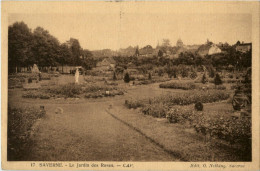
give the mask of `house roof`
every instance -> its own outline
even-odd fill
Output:
[[[246,46],[250,45],[251,47],[252,43],[242,43],[244,44],[240,44],[236,46]]]
[[[116,62],[113,58],[109,57],[111,58],[105,58],[103,61],[105,60],[112,64],[116,64]]]

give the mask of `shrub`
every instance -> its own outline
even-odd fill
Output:
[[[125,83],[129,83],[130,81],[130,77],[128,73],[125,73],[124,80]]]
[[[154,117],[163,118],[161,117],[165,118],[166,116],[166,114],[168,110],[168,106],[162,103],[158,103],[156,104],[147,104],[142,108],[142,112],[147,115],[149,115]]]
[[[187,121],[191,121],[192,115],[193,115],[193,111],[191,110],[187,107],[173,106],[175,107],[173,107],[166,113],[166,117],[170,123],[185,123]]]
[[[32,78],[28,78],[28,83],[32,83]]]
[[[206,74],[204,73],[202,77],[201,83],[202,82],[204,84],[208,82],[207,77],[206,79]]]
[[[251,144],[251,120],[247,118],[243,119],[233,119],[229,117],[231,115],[223,114],[219,114],[215,115],[215,117],[207,112],[197,112],[187,107],[181,107],[177,106],[172,108],[167,112],[167,116],[168,120],[172,123],[189,123],[189,126],[194,127],[196,131],[205,135],[208,134],[212,137],[225,140],[231,144],[235,143],[240,145],[244,148],[244,152],[250,152]]]
[[[210,78],[214,78],[215,74],[215,72],[213,66],[209,66],[211,67],[208,67],[209,75]]]
[[[126,100],[125,103],[126,107],[130,109],[133,108],[135,109],[139,107],[143,107],[144,106],[144,102],[140,100]]]
[[[237,143],[243,145],[244,147],[248,147],[251,146],[251,120],[249,119],[231,119],[228,117],[223,116],[215,117],[211,117],[209,116],[205,113],[199,113],[201,114],[197,114],[197,117],[193,117],[192,124],[195,129],[197,132],[201,132],[203,134],[209,133],[212,137],[217,137],[217,138],[225,140],[231,144]]]
[[[113,76],[113,80],[117,80],[116,73],[114,71]]]
[[[30,138],[31,133],[31,129],[36,120],[43,117],[45,113],[45,112],[39,109],[31,108],[21,109],[8,107],[8,132],[7,136],[8,140],[7,145],[7,157],[9,161],[23,160],[31,147],[33,142]]]
[[[214,80],[214,84],[217,85],[221,85],[222,83],[222,81],[219,74],[217,73]]]
[[[216,87],[216,89],[221,90],[226,90],[226,87],[224,85],[220,85]]]
[[[151,80],[152,78],[151,73],[149,73],[148,78],[148,80]]]
[[[193,70],[190,75],[190,78],[193,79],[197,78],[197,72]]]
[[[198,111],[202,111],[203,109],[203,104],[201,102],[197,102],[196,104],[195,102],[195,109]]]
[[[184,69],[181,73],[181,75],[183,78],[188,77],[188,70]]]
[[[181,83],[175,82],[171,82],[169,83],[163,83],[159,85],[160,88],[164,88],[179,89],[188,90],[195,89],[195,87],[196,87],[194,83]]]

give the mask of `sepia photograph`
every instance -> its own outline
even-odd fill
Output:
[[[254,45],[254,14],[247,12],[202,12],[188,8],[182,12],[178,12],[176,2],[165,4],[155,1],[151,7],[145,2],[106,2],[87,4],[78,12],[80,5],[88,2],[78,2],[78,6],[73,6],[74,10],[63,12],[60,3],[67,9],[69,2],[55,3],[57,12],[38,10],[41,6],[31,3],[32,11],[28,12],[25,4],[24,10],[12,11],[6,14],[5,26],[2,19],[2,27],[6,32],[6,55],[2,55],[2,61],[5,60],[6,70],[6,105],[2,105],[6,112],[6,119],[2,120],[6,127],[6,145],[1,147],[6,150],[6,162],[29,162],[28,166],[43,169],[67,168],[91,170],[96,167],[100,169],[134,169],[134,162],[194,162],[187,166],[191,169],[205,169],[204,165],[195,164],[204,161],[206,168],[217,169],[245,169],[245,164],[225,165],[220,162],[236,162],[248,163],[253,162],[253,151],[259,149],[259,144],[253,145],[253,106],[259,108],[258,101],[253,101],[253,71],[258,73],[260,68],[253,69],[253,57],[259,58],[259,54],[253,56],[254,47],[259,48],[259,41]],[[47,2],[43,8],[51,9],[52,2]],[[154,11],[156,3],[160,4],[161,11]],[[235,3],[223,4],[226,10]],[[173,4],[175,11],[170,11],[167,6]],[[209,2],[203,9],[209,7],[215,9]],[[245,7],[242,1],[239,7]],[[109,10],[106,4],[113,7]],[[93,7],[98,9],[87,11]],[[260,137],[256,137],[257,144]],[[77,163],[63,163],[72,161]]]

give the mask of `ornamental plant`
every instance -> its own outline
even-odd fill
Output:
[[[125,73],[124,80],[125,83],[129,83],[130,81],[130,77],[128,73]]]
[[[217,85],[221,85],[222,83],[222,81],[219,74],[217,73],[214,80],[214,84]]]

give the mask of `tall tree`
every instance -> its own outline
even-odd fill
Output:
[[[86,49],[85,48],[82,52],[82,56],[83,56],[82,60],[82,64],[81,64],[85,69],[89,70],[96,66],[97,61],[93,58],[93,54],[91,53],[92,52]]]
[[[63,72],[63,67],[65,64],[69,64],[72,59],[72,55],[71,51],[66,43],[64,43],[60,45],[60,49],[59,53],[60,51],[59,57],[57,62],[62,65],[62,70]]]
[[[78,40],[74,38],[70,38],[70,40],[66,43],[68,43],[72,53],[72,61],[71,61],[73,65],[81,65],[81,58],[80,58],[82,55],[82,49]]]
[[[139,48],[138,45],[135,52],[135,56],[138,57],[140,55],[139,50]]]
[[[40,66],[56,66],[58,61],[60,57],[60,47],[59,42],[56,38],[49,34],[49,32],[40,27],[38,27],[34,30],[33,35],[34,37],[33,42],[33,46],[32,51],[33,49],[35,63],[39,64],[37,65]]]
[[[17,22],[10,26],[8,28],[8,58],[9,72],[12,68],[16,68],[16,73],[17,71],[17,67],[27,66],[27,62],[31,60],[29,59],[32,58],[31,48],[32,46],[31,42],[32,38],[32,34],[30,29],[28,27],[24,22]]]

